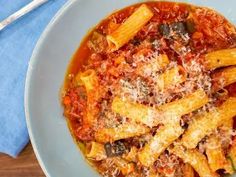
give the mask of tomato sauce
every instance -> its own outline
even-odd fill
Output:
[[[139,63],[135,60],[135,56],[150,56],[150,53],[156,52],[167,55],[171,62],[184,66],[196,62],[202,64],[205,54],[217,50],[236,47],[236,28],[231,24],[222,16],[216,12],[207,8],[198,7],[188,4],[168,2],[145,2],[154,14],[151,20],[139,31],[135,37],[117,51],[113,52],[107,52],[108,45],[105,37],[110,34],[118,28],[141,4],[136,4],[118,11],[114,13],[102,21],[92,30],[86,36],[73,56],[68,68],[65,79],[62,95],[62,103],[64,107],[64,114],[68,121],[71,132],[75,139],[86,146],[86,143],[94,139],[94,134],[96,130],[83,124],[83,117],[86,113],[87,101],[86,91],[83,85],[77,83],[77,74],[89,69],[95,70],[100,84],[98,89],[102,90],[101,98],[97,104],[97,108],[101,111],[98,119],[101,125],[106,124],[111,125],[101,118],[107,113],[112,114],[110,109],[111,99],[115,93],[114,90],[117,86],[120,80],[124,80],[126,84],[133,84],[132,81],[136,80],[139,76],[132,74]],[[90,161],[103,176],[111,176],[112,171],[116,176],[126,176],[119,173],[115,174],[115,169],[113,165],[109,166],[109,160],[104,160],[101,163]],[[152,105],[157,103],[155,101],[145,100],[146,97],[152,97],[155,93],[147,91],[151,79],[141,77],[141,83],[138,87],[142,88],[147,94],[137,102],[147,105]],[[153,166],[156,172],[160,172],[177,173],[177,166],[170,167],[168,163],[165,167],[158,165]],[[136,165],[132,176],[147,176],[145,173],[146,168]],[[232,84],[226,87],[230,96],[236,97],[236,84]],[[122,118],[116,115],[111,117],[113,120],[112,124],[120,124]],[[134,146],[138,143],[134,137],[124,142]],[[169,101],[182,97],[176,93]],[[204,77],[211,74],[212,71],[204,71]],[[114,60],[122,55],[124,57],[119,60]],[[179,166],[184,165],[180,159]],[[195,72],[192,77],[196,77]],[[206,89],[211,89],[211,85]],[[203,83],[204,87],[208,86]],[[138,141],[139,145],[142,142]]]

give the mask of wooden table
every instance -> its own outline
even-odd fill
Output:
[[[7,156],[9,155],[1,154],[0,152],[0,177],[45,177],[45,176],[39,165],[32,148],[31,144],[28,144],[27,146],[15,160],[14,158]]]

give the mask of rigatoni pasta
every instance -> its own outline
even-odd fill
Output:
[[[93,91],[97,88],[98,84],[98,81],[95,70],[89,69],[91,70],[86,70],[86,71],[80,74],[80,78],[86,89],[88,95],[91,94],[92,96]]]
[[[205,156],[195,149],[191,150],[184,150],[184,148],[180,146],[177,145],[172,149],[170,151],[179,157],[186,163],[190,164],[198,174],[201,177],[217,177],[218,175],[211,170],[207,162],[207,160]]]
[[[225,122],[227,121],[236,115],[236,108],[235,110],[236,102],[236,98],[232,97],[233,98],[228,98],[220,107],[216,108],[210,112],[209,113],[207,112],[199,117],[198,117],[192,121],[187,130],[183,136],[181,141],[184,146],[191,149],[191,148],[195,148],[201,139],[210,134]]]
[[[212,9],[174,2],[152,2],[139,3],[115,12],[99,23],[95,28],[90,31],[73,57],[67,72],[61,97],[65,116],[72,134],[89,163],[104,177],[217,177],[233,174],[236,170],[235,121],[233,117],[236,116],[236,50],[236,28],[223,17]]]
[[[214,81],[214,83],[213,87],[214,91],[217,91],[227,86],[236,82],[236,67],[234,66],[232,66],[227,68],[221,69],[221,70],[214,73],[213,73],[212,77]]]
[[[205,56],[205,61],[207,69],[215,69],[221,67],[229,66],[234,65],[236,65],[236,50],[234,47],[233,49],[229,49],[221,50],[209,53]]]
[[[104,147],[104,145],[96,142],[92,142],[87,145],[88,147],[85,149],[87,150],[86,155],[87,158],[98,161],[103,159],[107,158],[106,153]]]
[[[153,14],[151,10],[144,4],[145,5],[142,5],[125,21],[118,29],[111,34],[107,36],[108,43],[110,44],[111,50],[117,50],[125,44],[136,35],[139,30],[152,18]]]
[[[121,98],[115,97],[112,103],[112,110],[117,113],[121,115],[129,118],[135,122],[140,122],[145,124],[151,127],[155,126],[159,123],[165,123],[173,118],[183,116],[181,115],[187,114],[201,107],[207,103],[208,102],[208,98],[206,94],[201,90],[198,90],[193,93],[183,98],[155,108],[150,107],[142,105],[143,104],[134,103],[127,100],[122,100]]]
[[[203,90],[199,89],[188,95],[187,95],[181,99],[165,104],[159,107],[159,108],[164,114],[165,120],[168,121],[168,118],[175,117],[177,116],[178,117],[191,113],[191,112],[200,108],[206,104],[207,104],[209,100],[207,95],[206,94]]]
[[[178,139],[181,134],[183,133],[183,129],[178,125],[180,123],[177,121],[175,122],[177,123],[169,124],[160,129],[156,134],[144,147],[138,155],[138,158],[142,165],[149,167],[150,166],[157,160],[161,153],[163,153],[165,149],[177,139]]]
[[[98,110],[94,104],[94,102],[98,101],[99,97],[99,90],[97,89],[98,85],[98,79],[95,70],[89,69],[91,70],[86,70],[86,71],[80,74],[80,79],[84,85],[86,89],[87,97],[87,106],[88,104],[86,111],[86,115],[84,118],[84,123],[88,125],[89,126],[93,126],[95,125],[97,120],[96,119],[96,114],[98,114]]]
[[[112,102],[112,110],[117,113],[121,115],[129,118],[135,122],[141,122],[147,125],[152,126],[154,118],[152,117],[158,114],[158,111],[155,109],[151,107],[144,106],[144,105],[128,101],[129,100],[122,100],[121,98],[115,97]]]
[[[111,128],[103,128],[98,130],[95,135],[95,139],[99,142],[105,143],[106,142],[114,141],[122,139],[125,139],[130,137],[139,136],[147,133],[151,130],[149,128],[143,125],[131,123],[124,124],[117,126],[119,127]]]
[[[214,134],[207,139],[206,149],[206,153],[209,165],[212,171],[215,172],[218,170],[223,169],[232,174],[232,172],[230,168],[229,167],[231,166],[227,160],[224,153],[221,142],[220,138],[215,136]]]

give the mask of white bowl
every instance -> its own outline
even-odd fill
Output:
[[[115,10],[119,9],[134,3],[143,1],[137,0],[79,0],[75,1],[69,1],[57,14],[48,26],[41,37],[34,51],[30,61],[27,76],[25,90],[25,110],[28,128],[33,147],[40,164],[47,177],[86,177],[99,176],[87,163],[75,144],[67,127],[66,121],[62,115],[63,111],[59,101],[59,91],[64,79],[67,66],[73,54],[79,46],[80,42],[86,34],[88,30]],[[236,25],[236,0],[230,0],[225,1],[219,0],[186,0],[181,2],[186,2],[209,7],[214,8],[228,18],[232,22]]]

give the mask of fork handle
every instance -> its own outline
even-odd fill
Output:
[[[47,2],[48,1],[50,0],[34,0],[16,12],[11,15],[1,22],[0,23],[0,31],[7,26],[13,22],[26,14],[31,11],[43,4]]]

